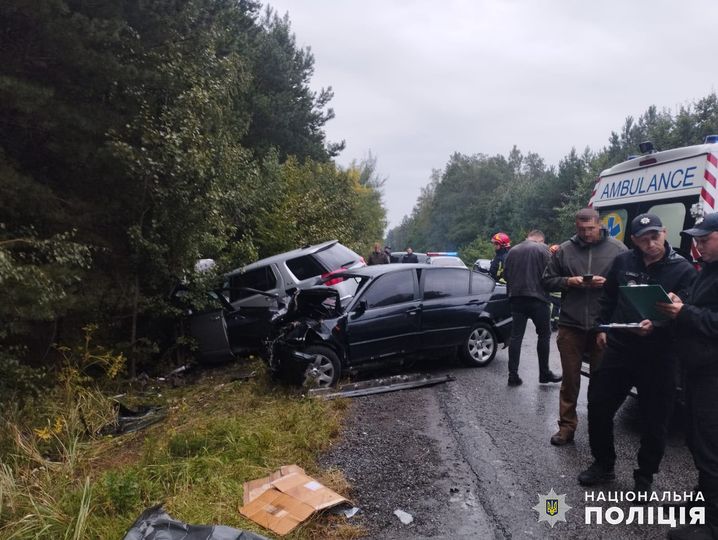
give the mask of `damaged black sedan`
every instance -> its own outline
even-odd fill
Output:
[[[486,366],[493,360],[500,345],[507,346],[510,335],[512,321],[505,288],[484,274],[463,268],[439,267],[421,264],[370,266],[333,275],[333,279],[356,280],[358,285],[354,296],[342,302],[335,290],[323,286],[297,291],[273,344],[270,365],[273,371],[296,378],[308,385],[326,386],[335,384],[342,375],[404,362],[422,356],[438,356],[448,351],[454,352],[469,366]]]

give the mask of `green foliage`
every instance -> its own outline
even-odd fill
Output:
[[[486,259],[492,259],[495,254],[494,248],[489,239],[478,237],[476,239],[459,250],[459,257],[469,266],[473,265],[474,261],[481,258]]]
[[[331,87],[313,93],[309,88],[309,82],[314,70],[314,58],[309,48],[298,48],[288,16],[279,17],[268,5],[259,23],[262,31],[257,33],[252,45],[253,51],[251,58],[253,78],[252,91],[247,97],[251,104],[252,116],[248,131],[243,139],[244,145],[255,150],[260,156],[264,156],[273,148],[278,150],[282,162],[290,155],[302,159],[308,158],[318,161],[326,161],[344,149],[344,142],[326,145],[323,125],[335,116],[333,110],[326,107],[334,95]]]
[[[96,503],[100,505],[106,514],[127,514],[141,507],[142,497],[141,487],[138,473],[135,469],[123,470],[125,471],[115,470],[106,471],[99,480],[95,495]]]
[[[385,213],[378,190],[361,182],[361,170],[354,167],[343,170],[331,162],[319,163],[307,160],[303,164],[291,157],[277,170],[273,170],[272,187],[281,195],[276,203],[262,207],[255,240],[261,257],[289,250],[302,245],[316,243],[335,238],[360,253],[367,252],[374,241],[382,236],[385,219]]]
[[[537,228],[545,232],[548,243],[559,243],[574,233],[574,214],[587,204],[596,179],[602,170],[626,159],[637,152],[639,142],[650,139],[659,150],[702,143],[705,134],[718,133],[718,96],[713,93],[689,105],[683,106],[674,114],[667,110],[660,111],[653,105],[636,120],[628,116],[620,132],[611,132],[607,146],[596,153],[587,148],[580,154],[573,149],[561,160],[557,168],[547,167],[541,157],[533,153],[525,155],[515,146],[508,156],[464,155],[458,153],[451,156],[443,171],[434,171],[427,186],[423,190],[411,214],[387,234],[387,242],[396,248],[410,245],[418,250],[458,249],[464,258],[471,259],[480,245],[474,244],[500,230],[508,233],[516,244],[529,230]]]
[[[32,334],[38,321],[52,321],[66,331],[52,334],[70,344],[75,336],[65,328],[99,320],[108,340],[128,353],[131,376],[137,362],[148,364],[169,336],[167,320],[178,313],[167,301],[168,292],[189,274],[198,258],[215,257],[219,270],[234,268],[261,256],[296,247],[305,239],[337,238],[360,249],[381,236],[385,221],[378,185],[358,183],[356,170],[340,171],[329,159],[343,146],[325,142],[324,125],[333,117],[330,88],[316,93],[310,89],[314,60],[309,49],[297,47],[288,17],[277,17],[269,8],[262,14],[259,2],[218,0],[179,2],[71,2],[64,0],[9,0],[0,4],[0,127],[4,133],[0,149],[0,292],[6,301],[0,307],[0,357],[23,361],[9,345]],[[285,239],[272,239],[271,227],[282,220],[277,208],[294,211],[299,230]],[[298,199],[311,178],[297,179],[294,170],[301,162],[304,175],[316,170],[322,197]],[[347,216],[343,223],[324,209],[325,203]],[[49,363],[51,356],[38,357],[31,346],[30,360]],[[12,365],[2,360],[5,372],[10,373]]]

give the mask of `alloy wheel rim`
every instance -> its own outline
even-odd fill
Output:
[[[491,355],[495,346],[493,339],[489,331],[484,328],[478,328],[473,331],[468,343],[469,352],[472,358],[479,361],[486,361]]]
[[[307,368],[305,372],[305,382],[319,386],[329,386],[333,380],[334,374],[334,366],[330,359],[322,355],[316,355],[315,359]]]

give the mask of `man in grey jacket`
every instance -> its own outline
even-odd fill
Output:
[[[560,353],[563,376],[559,397],[559,430],[549,438],[552,445],[560,446],[573,441],[577,423],[576,407],[580,388],[581,364],[584,356],[588,356],[592,372],[597,366],[601,353],[596,343],[595,334],[592,330],[599,308],[599,299],[606,276],[616,255],[627,250],[624,244],[610,237],[601,226],[599,214],[591,208],[584,208],[577,213],[575,219],[576,235],[562,244],[552,257],[543,275],[543,284],[549,291],[562,291],[561,312],[558,323],[557,345]]]
[[[550,331],[550,302],[549,297],[541,282],[542,275],[550,257],[549,249],[544,242],[544,234],[538,230],[532,230],[528,235],[526,240],[517,245],[509,251],[505,261],[504,275],[507,283],[513,321],[509,349],[509,371],[508,382],[509,386],[517,386],[523,383],[518,374],[521,346],[528,318],[533,321],[537,333],[537,351],[539,366],[539,383],[559,382],[562,377],[549,371]]]

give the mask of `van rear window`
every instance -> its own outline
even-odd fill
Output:
[[[286,261],[286,265],[295,277],[300,281],[306,280],[315,277],[317,277],[327,272],[315,258],[315,255],[304,255]]]
[[[350,266],[359,260],[359,255],[346,247],[337,243],[327,249],[317,252],[315,255],[328,270],[332,271],[345,267]]]

